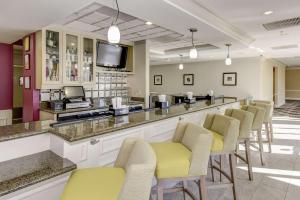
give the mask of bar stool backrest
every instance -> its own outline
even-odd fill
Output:
[[[207,173],[209,158],[211,150],[213,138],[212,134],[206,129],[202,127],[192,123],[185,122],[181,122],[177,124],[177,127],[173,138],[173,142],[177,142],[182,144],[192,152],[192,155],[190,160],[190,164],[189,175],[192,176],[198,176],[207,175]]]
[[[223,136],[224,138],[224,147],[223,151],[228,152],[234,151],[236,147],[237,141],[239,134],[239,127],[240,123],[238,120],[228,116],[217,114],[208,114],[203,125],[203,127],[214,132]]]
[[[124,184],[120,193],[118,200],[148,200],[150,196],[150,193],[156,165],[156,157],[154,152],[150,145],[146,142],[140,139],[129,138],[131,139],[126,139],[123,143],[116,161],[115,163],[115,167],[120,167],[126,170],[126,174]]]
[[[266,104],[270,105],[270,112],[266,114],[266,120],[265,118],[264,122],[271,122],[272,120],[272,118],[274,110],[274,103],[275,102],[271,101],[256,100],[251,104],[259,106],[259,104]]]
[[[264,122],[265,113],[265,109],[261,107],[253,106],[247,106],[245,105],[241,107],[241,109],[252,113],[254,114],[254,117],[252,126],[252,130],[260,130],[262,128],[263,120]]]
[[[250,138],[250,133],[251,133],[254,116],[254,114],[250,112],[238,109],[226,109],[225,114],[227,116],[232,117],[240,121],[239,132],[239,139],[246,139]]]
[[[263,108],[265,109],[265,113],[263,122],[269,122],[270,118],[272,118],[273,111],[272,110],[272,105],[270,104],[262,103],[258,103],[254,102],[256,103],[251,103],[251,105]]]

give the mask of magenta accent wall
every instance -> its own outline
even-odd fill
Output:
[[[13,51],[12,46],[13,45],[0,43],[0,110],[12,109],[13,105]]]
[[[23,122],[28,122],[35,121],[39,120],[40,100],[40,91],[36,89],[35,88],[35,83],[36,77],[35,79],[36,73],[35,75],[36,69],[35,48],[35,33],[34,33],[30,35],[30,51],[26,52],[24,52],[24,55],[29,54],[30,56],[30,69],[28,70],[24,69],[23,74],[24,77],[30,77],[31,81],[31,84],[30,89],[25,89],[23,86]]]

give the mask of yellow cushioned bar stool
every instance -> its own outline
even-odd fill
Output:
[[[222,160],[219,164],[221,165],[219,167],[213,163],[213,159],[211,159],[211,163],[212,175],[214,181],[214,175],[213,170],[217,170],[229,180],[233,190],[233,194],[234,200],[238,199],[237,198],[236,189],[235,160],[234,162],[235,151],[239,134],[239,128],[240,122],[236,119],[227,116],[216,114],[208,114],[203,125],[207,129],[213,134],[213,144],[211,153],[211,157],[219,156],[222,157],[229,155],[230,175],[227,174],[222,168]],[[210,187],[218,187],[218,184],[214,184]],[[221,183],[224,184],[229,184],[227,183]]]
[[[207,174],[207,170],[212,141],[212,135],[209,131],[202,127],[191,123],[178,123],[173,139],[171,142],[152,143],[151,145],[155,152],[157,159],[157,164],[155,173],[157,180],[157,192],[158,200],[162,200],[164,193],[183,191],[184,195],[188,194],[193,199],[197,199],[186,187],[188,181],[199,181],[199,188],[200,198],[204,200],[206,199],[205,178]],[[165,189],[164,184],[171,181],[182,183],[182,187],[178,187]]]
[[[262,133],[261,131],[264,118],[265,114],[265,109],[261,107],[253,106],[247,106],[245,105],[241,107],[241,109],[252,113],[254,114],[254,117],[252,127],[252,132],[256,132],[257,134],[257,141],[254,141],[258,143],[261,163],[263,166],[264,164],[265,166],[263,153],[264,153],[262,137]]]
[[[274,108],[274,103],[275,102],[271,101],[256,100],[252,103],[256,104],[257,103],[261,103],[270,105],[270,112],[265,115],[264,122],[266,131],[269,131],[271,142],[273,142],[273,137],[274,139],[273,132],[273,126],[272,119]]]
[[[254,114],[250,112],[238,109],[226,109],[225,114],[227,116],[233,117],[234,118],[240,121],[239,132],[237,149],[236,150],[236,156],[246,163],[248,167],[248,170],[249,180],[253,180],[252,166],[250,148],[250,133],[251,133],[254,116]],[[245,158],[240,155],[238,149],[239,151],[239,145],[240,143],[244,143],[245,147]]]
[[[101,167],[95,168],[79,169],[72,173],[66,185],[60,200],[149,200],[150,194],[156,163],[155,153],[149,144],[140,139],[126,139],[123,143],[116,161],[114,167]]]
[[[265,130],[266,140],[263,140],[263,143],[268,143],[269,152],[271,153],[271,138],[269,128],[269,124],[270,116],[272,112],[272,106],[271,104],[261,103],[254,102],[250,104],[253,106],[260,107],[264,109],[265,109],[265,113],[262,126],[265,125]],[[272,121],[272,116],[271,119]]]

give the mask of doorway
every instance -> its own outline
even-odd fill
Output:
[[[22,122],[23,108],[23,71],[24,67],[23,60],[23,46],[17,45],[13,45],[13,116],[12,123],[20,123]]]
[[[273,99],[274,105],[277,105],[278,101],[278,69],[277,67],[273,67]]]

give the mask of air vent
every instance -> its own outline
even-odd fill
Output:
[[[298,18],[294,18],[278,21],[273,22],[264,24],[263,25],[265,29],[271,31],[269,30],[274,30],[286,28],[300,25],[300,17],[296,17]]]
[[[219,49],[219,48],[213,45],[209,44],[200,44],[202,45],[197,45],[195,46],[198,51],[210,50]],[[173,53],[182,51],[186,51],[192,48],[192,46],[186,46],[188,47],[183,47],[171,49],[165,50],[165,53]]]
[[[177,42],[181,41],[182,38],[180,38],[184,35],[182,35],[175,33],[177,34],[166,35],[151,39],[153,42],[166,43]]]
[[[298,48],[298,45],[296,44],[292,44],[294,45],[286,45],[282,46],[270,47],[274,50],[282,50],[287,49]]]

